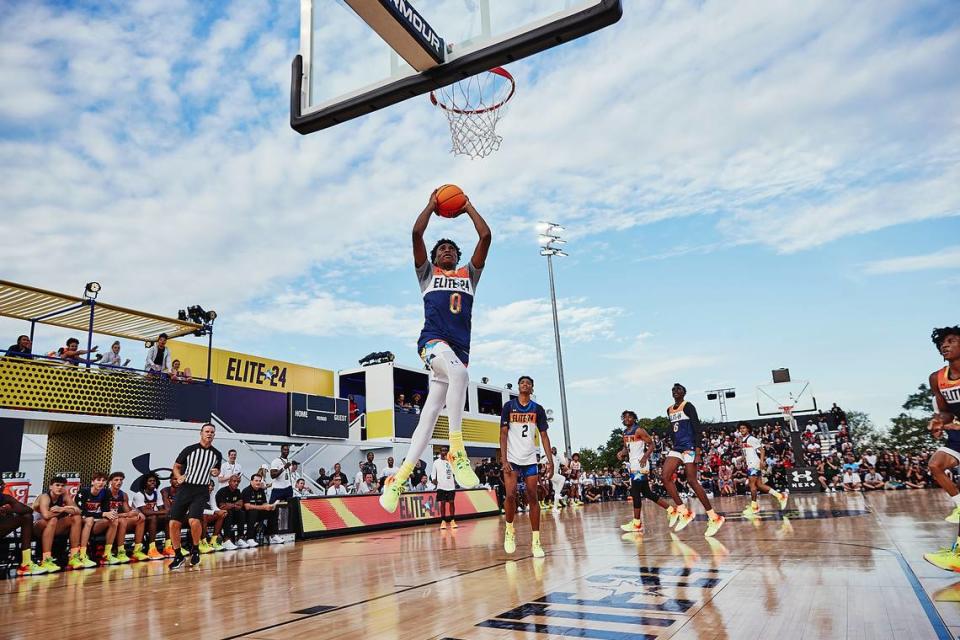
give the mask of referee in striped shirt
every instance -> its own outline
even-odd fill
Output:
[[[210,501],[208,483],[211,477],[215,478],[219,475],[222,462],[222,453],[212,445],[215,434],[215,427],[208,422],[201,429],[199,443],[188,446],[178,456],[174,465],[171,482],[180,486],[176,494],[169,516],[169,538],[175,553],[174,559],[169,566],[171,570],[183,567],[186,560],[180,547],[180,537],[183,518],[188,516],[192,542],[190,561],[193,566],[200,564],[200,555],[199,546],[203,531],[203,511],[207,508]]]

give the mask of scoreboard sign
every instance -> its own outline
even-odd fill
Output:
[[[349,435],[349,403],[348,399],[297,393],[289,393],[289,432],[291,436],[347,439]]]

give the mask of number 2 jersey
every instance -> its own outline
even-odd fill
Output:
[[[695,407],[690,403],[685,401],[677,405],[670,405],[667,410],[668,417],[671,423],[672,449],[677,452],[692,451],[699,445],[700,437],[700,422]]]
[[[424,303],[424,326],[417,343],[418,351],[422,353],[426,344],[432,340],[441,340],[450,346],[464,365],[468,365],[471,334],[472,309],[474,298],[474,293],[482,271],[474,267],[471,260],[464,266],[452,271],[445,271],[428,260],[416,268]]]
[[[501,417],[501,428],[508,428],[507,441],[507,461],[512,464],[523,465],[529,465],[536,464],[539,447],[535,440],[535,431],[547,431],[548,423],[546,414],[542,406],[532,400],[526,405],[521,405],[517,398],[513,398],[503,406]]]

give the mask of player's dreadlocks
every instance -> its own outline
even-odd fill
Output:
[[[953,326],[951,327],[934,328],[931,335],[931,339],[936,346],[939,352],[942,347],[943,343],[949,335],[960,337],[960,326]]]
[[[436,263],[436,255],[439,247],[444,244],[449,244],[453,246],[456,252],[458,264],[462,256],[461,250],[457,244],[452,240],[446,238],[442,238],[438,240],[431,251],[430,256],[431,263]]]

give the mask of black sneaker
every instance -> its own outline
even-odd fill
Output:
[[[196,566],[200,564],[200,553],[199,548],[195,546],[191,551],[190,559],[191,563],[191,566]]]
[[[169,570],[174,570],[182,568],[185,564],[186,558],[179,550],[174,556],[171,563],[167,566]]]

